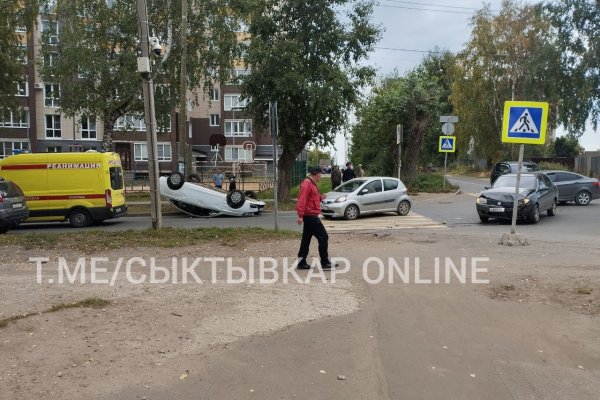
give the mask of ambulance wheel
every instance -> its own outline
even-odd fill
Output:
[[[69,215],[69,222],[72,227],[80,228],[89,226],[92,222],[92,218],[90,214],[87,210],[83,209],[73,209]]]
[[[182,173],[178,172],[172,172],[167,178],[167,186],[172,190],[179,190],[183,185],[185,181],[184,176]]]
[[[227,194],[226,199],[227,203],[230,207],[234,209],[238,209],[242,207],[245,202],[245,198],[244,193],[238,190],[233,190]]]

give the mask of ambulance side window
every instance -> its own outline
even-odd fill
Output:
[[[123,181],[122,177],[121,168],[119,167],[111,167],[109,170],[111,187],[114,191],[115,190],[123,189]]]

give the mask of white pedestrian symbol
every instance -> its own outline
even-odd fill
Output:
[[[527,108],[524,111],[515,123],[510,130],[510,132],[521,133],[539,133],[537,128],[531,117],[531,114]]]
[[[453,149],[453,145],[451,141],[448,139],[446,139],[442,144],[442,149],[447,150],[451,150]]]

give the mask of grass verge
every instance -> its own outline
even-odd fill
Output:
[[[408,189],[409,193],[414,195],[420,192],[429,193],[445,193],[459,191],[459,187],[450,183],[443,175],[434,173],[420,173],[406,180],[403,180]],[[445,188],[444,185],[444,179],[445,181]]]
[[[44,233],[40,232],[15,235],[0,235],[0,245],[13,245],[20,246],[26,249],[51,249],[72,250],[90,253],[105,250],[118,249],[134,247],[154,247],[167,248],[196,245],[202,243],[212,242],[227,246],[237,246],[245,243],[281,239],[296,239],[300,237],[300,233],[286,230],[277,231],[261,228],[212,228],[163,228],[157,231],[151,229],[118,231],[90,230],[67,233]]]
[[[53,306],[46,310],[39,313],[27,313],[20,315],[13,316],[6,318],[0,320],[0,328],[6,327],[9,323],[24,319],[34,315],[40,315],[58,311],[66,309],[75,308],[93,308],[95,309],[104,308],[110,305],[112,303],[110,301],[95,297],[91,297],[80,301],[71,303],[61,303]]]

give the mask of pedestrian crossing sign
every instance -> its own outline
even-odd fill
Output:
[[[440,136],[439,139],[439,152],[444,152],[448,153],[449,152],[455,152],[456,136]]]
[[[544,102],[516,101],[506,101],[504,108],[503,126],[502,135],[502,142],[509,143],[536,144],[544,144],[547,126],[548,108],[548,103]]]

